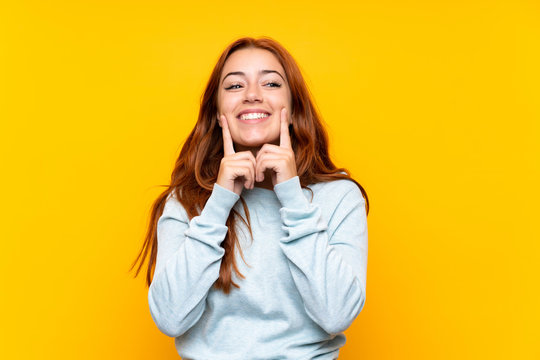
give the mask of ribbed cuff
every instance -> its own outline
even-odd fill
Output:
[[[310,203],[305,196],[302,189],[298,175],[292,178],[285,181],[274,186],[274,191],[276,195],[281,203],[283,207],[291,209],[305,209],[309,208]]]
[[[239,195],[215,183],[212,192],[203,209],[200,216],[205,219],[210,221],[212,223],[221,224],[225,224],[232,208],[239,199]]]

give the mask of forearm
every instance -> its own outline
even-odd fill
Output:
[[[225,251],[220,245],[227,233],[226,219],[239,196],[216,185],[212,193],[200,215],[192,218],[190,222],[184,223],[177,221],[180,217],[178,209],[170,208],[162,216],[158,223],[158,243],[161,248],[158,252],[158,257],[155,274],[149,289],[148,298],[151,315],[159,329],[169,336],[179,336],[195,324],[200,318],[204,312],[205,300],[210,288],[219,277],[221,261]]]
[[[288,259],[292,277],[304,301],[306,311],[311,318],[328,333],[338,333],[348,328],[363,307],[365,300],[365,274],[367,263],[367,227],[363,199],[357,192],[352,191],[344,195],[338,203],[332,202],[336,208],[333,212],[331,233],[328,225],[330,221],[323,219],[319,205],[309,203],[299,187],[299,182],[293,180],[274,189],[283,206],[280,211],[284,227],[287,233],[280,241],[280,246]]]

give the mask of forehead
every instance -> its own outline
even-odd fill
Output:
[[[253,48],[245,49],[238,50],[231,54],[225,63],[221,76],[232,71],[241,71],[246,73],[246,75],[258,73],[259,70],[274,70],[278,71],[282,74],[284,73],[283,68],[275,55],[269,51],[263,49]]]

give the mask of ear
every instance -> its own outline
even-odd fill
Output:
[[[217,116],[216,114],[217,121],[219,126],[222,127],[222,126],[219,114]]]

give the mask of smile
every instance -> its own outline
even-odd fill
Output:
[[[245,114],[242,114],[239,118],[242,120],[248,120],[265,118],[269,116],[270,116],[270,114],[264,113],[249,113]]]
[[[248,113],[246,114],[242,114],[239,118],[242,122],[251,123],[256,123],[260,122],[269,117],[270,117],[270,114],[266,113]]]

